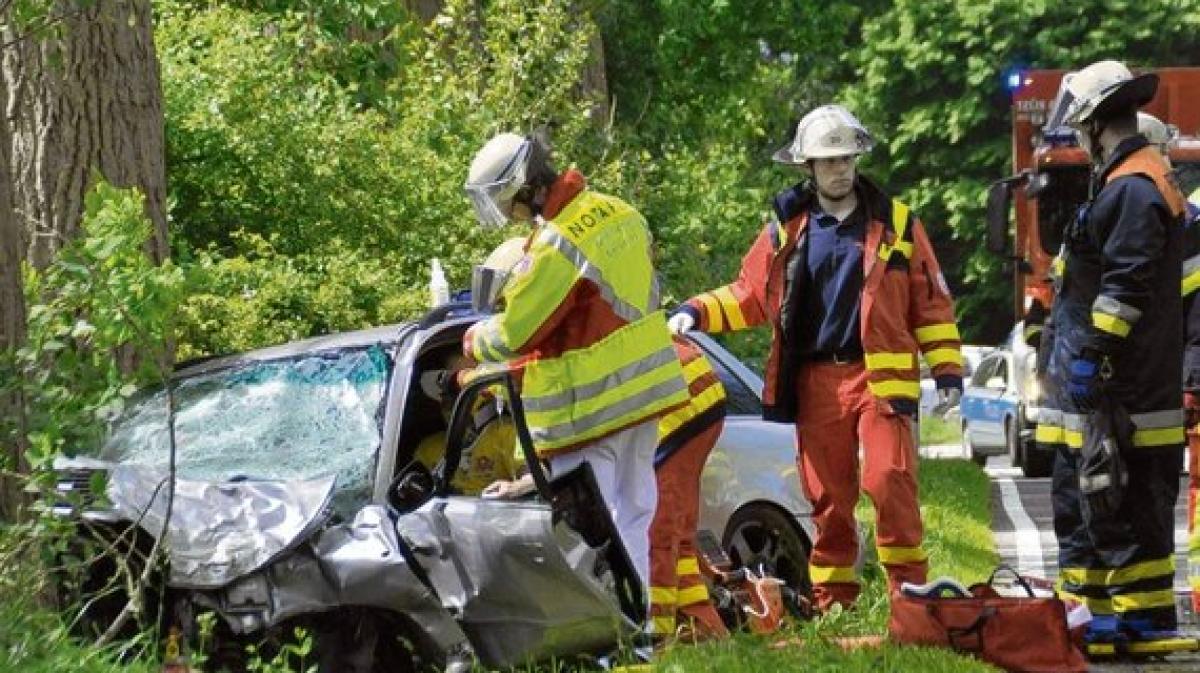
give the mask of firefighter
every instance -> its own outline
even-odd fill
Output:
[[[890,198],[855,168],[858,157],[872,148],[873,140],[861,123],[841,105],[823,105],[799,121],[793,142],[775,154],[776,161],[801,167],[807,179],[775,196],[772,215],[744,258],[737,281],[692,298],[673,315],[670,326],[677,334],[693,328],[712,333],[749,328],[769,321],[774,329],[763,389],[764,419],[795,424],[801,485],[812,504],[817,533],[808,567],[818,609],[851,604],[860,592],[856,574],[857,538],[854,510],[859,494],[859,446],[865,451],[861,485],[874,502],[877,515],[876,547],[893,592],[904,582],[925,583],[927,567],[917,489],[914,426],[920,392],[917,354],[922,352],[936,379],[940,412],[955,404],[961,394],[963,363],[951,296],[921,222],[904,203]]]
[[[700,478],[708,456],[721,434],[725,413],[725,392],[713,368],[698,347],[681,337],[675,337],[674,345],[688,383],[690,399],[687,405],[661,418],[658,425],[658,446],[656,452],[658,503],[650,531],[650,631],[663,637],[677,632],[685,639],[723,638],[729,634],[710,601],[706,585],[701,575],[695,545],[699,511]]]
[[[505,310],[475,324],[463,337],[464,353],[480,362],[503,362],[525,356],[521,371],[521,394],[535,450],[557,475],[588,463],[624,545],[644,587],[649,584],[649,529],[656,505],[653,464],[657,418],[687,402],[687,389],[659,303],[659,291],[650,257],[652,240],[644,218],[626,202],[588,189],[584,175],[573,169],[560,173],[552,165],[548,144],[542,137],[501,133],[487,142],[473,160],[464,186],[482,226],[500,226],[514,219],[534,223],[526,254],[503,287]]]
[[[1084,603],[1095,616],[1088,628],[1088,642],[1100,643],[1156,640],[1175,636],[1173,511],[1184,442],[1183,415],[1175,382],[1182,368],[1183,326],[1177,299],[1181,286],[1183,197],[1174,185],[1162,157],[1137,130],[1136,110],[1151,100],[1157,88],[1157,75],[1133,76],[1124,64],[1107,59],[1065,76],[1047,127],[1073,127],[1096,168],[1090,198],[1065,232],[1061,277],[1050,319],[1055,328],[1046,375],[1053,384],[1052,418],[1041,418],[1036,437],[1056,450],[1051,489],[1055,526],[1059,547],[1060,593]],[[1119,408],[1127,410],[1134,429],[1117,432],[1127,478],[1118,510],[1112,511],[1085,505],[1080,488],[1085,433],[1100,422],[1118,424]],[[1090,491],[1099,483],[1084,480]]]

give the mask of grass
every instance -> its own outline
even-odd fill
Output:
[[[943,649],[906,647],[890,645],[845,651],[832,640],[837,637],[887,633],[888,604],[883,571],[873,562],[864,570],[864,590],[854,610],[828,615],[812,622],[789,625],[784,634],[763,638],[741,633],[728,641],[673,649],[654,665],[656,672],[679,673],[731,671],[760,672],[801,670],[814,673],[947,673],[996,671],[992,667]],[[930,558],[930,577],[952,576],[968,584],[986,579],[998,561],[991,534],[988,481],[980,469],[966,460],[924,460],[919,467],[926,549]],[[874,512],[866,498],[859,504],[859,517],[873,528]],[[773,650],[772,643],[793,638],[804,643]]]
[[[919,423],[919,441],[922,446],[941,444],[960,444],[962,439],[959,418],[955,416],[945,419],[930,414],[922,416]]]

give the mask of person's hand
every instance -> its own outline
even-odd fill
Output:
[[[1184,393],[1184,404],[1186,428],[1190,431],[1200,423],[1200,392],[1188,391]]]
[[[1089,353],[1085,353],[1070,362],[1067,389],[1069,395],[1077,409],[1084,412],[1092,411],[1098,403],[1101,392],[1101,365],[1097,357]]]
[[[481,493],[481,498],[492,499],[515,499],[534,491],[534,483],[531,475],[527,475],[515,480],[498,480],[488,485]]]
[[[932,413],[943,417],[952,409],[959,404],[962,394],[961,388],[953,387],[947,387],[937,389],[938,401],[932,409]]]
[[[671,316],[667,323],[670,332],[675,335],[681,335],[694,329],[695,325],[695,320],[687,311],[680,311]]]

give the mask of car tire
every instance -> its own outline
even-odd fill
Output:
[[[1010,417],[1005,422],[1005,445],[1012,467],[1016,468],[1020,468],[1024,465],[1025,459],[1020,434],[1014,419]]]
[[[811,583],[808,571],[809,542],[792,517],[776,506],[765,503],[754,503],[742,507],[729,520],[722,539],[722,546],[727,552],[735,567],[743,566],[757,570],[761,565],[774,576],[780,579],[799,596],[811,596]]]

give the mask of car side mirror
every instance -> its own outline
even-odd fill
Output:
[[[986,388],[996,390],[1004,390],[1006,387],[1006,381],[1002,377],[996,376],[988,379],[985,385]]]
[[[395,477],[389,485],[387,492],[387,503],[398,514],[405,514],[416,510],[432,498],[435,492],[435,480],[429,469],[423,464],[417,461],[412,461]]]

